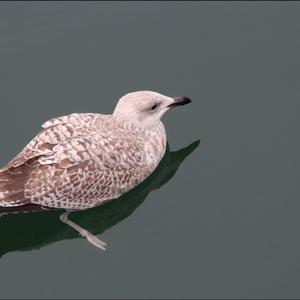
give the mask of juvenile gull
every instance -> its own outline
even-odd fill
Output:
[[[63,208],[69,210],[61,216],[61,220],[76,229],[91,242],[100,248],[105,249],[105,243],[101,241],[68,219],[69,211],[86,209],[99,205],[116,198],[130,190],[152,173],[164,155],[166,147],[166,135],[164,127],[160,120],[163,114],[170,108],[192,102],[188,97],[168,97],[152,91],[140,91],[127,94],[119,100],[112,115],[108,115],[92,113],[76,113],[52,119],[43,124],[42,129],[34,139],[29,142],[19,154],[0,170],[0,206],[6,207],[19,206],[31,203],[52,208]]]

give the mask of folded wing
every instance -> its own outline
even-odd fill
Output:
[[[0,170],[0,206],[15,206],[32,203],[53,207],[78,208],[94,206],[95,198],[99,202],[116,197],[121,193],[129,189],[131,185],[141,181],[144,175],[143,143],[138,141],[136,136],[125,135],[121,132],[106,125],[110,123],[106,116],[94,114],[73,114],[51,120],[45,123],[42,130],[19,154]]]

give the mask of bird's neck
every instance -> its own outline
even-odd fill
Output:
[[[154,123],[142,123],[135,120],[131,120],[120,118],[115,118],[115,119],[120,127],[131,132],[134,132],[139,135],[145,135],[146,138],[150,135],[156,134],[156,133],[165,135],[165,131],[163,123],[161,121],[157,121]]]

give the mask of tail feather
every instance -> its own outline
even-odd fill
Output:
[[[24,205],[30,203],[29,199],[26,199],[24,194],[25,184],[27,181],[31,171],[31,167],[24,165],[19,167],[10,169],[0,172],[0,207],[11,207]]]
[[[24,205],[30,203],[29,199],[26,199],[24,196],[24,191],[20,191],[20,192],[13,193],[6,197],[2,198],[0,197],[0,207],[11,207]],[[1,193],[0,195],[1,196]]]
[[[24,190],[24,187],[26,182],[28,178],[24,178],[23,180],[18,179],[18,180],[0,181],[0,200],[1,198],[1,194],[4,194],[13,193],[17,191]]]

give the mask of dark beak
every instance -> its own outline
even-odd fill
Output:
[[[176,106],[186,105],[187,104],[191,102],[191,99],[187,97],[181,96],[176,96],[178,97],[173,97],[174,101],[174,102],[167,106],[171,108],[172,108]]]

